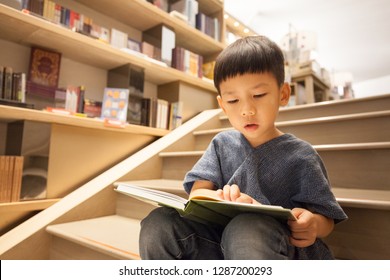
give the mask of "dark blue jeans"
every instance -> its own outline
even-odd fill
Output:
[[[142,259],[204,259],[269,259],[273,260],[280,259],[292,259],[294,256],[294,247],[288,243],[289,231],[287,226],[268,216],[255,214],[242,214],[234,218],[230,222],[225,228],[209,226],[181,217],[175,209],[163,207],[159,207],[151,212],[141,223],[140,243],[140,254]]]

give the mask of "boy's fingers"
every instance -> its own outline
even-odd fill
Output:
[[[238,186],[234,184],[230,187],[230,197],[231,201],[236,201],[238,197],[239,198],[241,194]]]
[[[225,185],[223,189],[223,192],[224,200],[231,201],[230,196],[230,187],[229,185]]]

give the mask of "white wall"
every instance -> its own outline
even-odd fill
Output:
[[[355,97],[363,97],[390,93],[390,75],[386,76],[380,77],[373,79],[364,81],[357,83],[353,83],[353,85],[354,93]]]

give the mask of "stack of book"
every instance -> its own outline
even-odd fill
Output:
[[[109,43],[109,39],[110,33],[108,29],[101,26],[93,22],[92,18],[88,17],[85,15],[72,10],[50,0],[24,0],[22,4],[22,8],[26,13],[30,13],[37,16],[42,17],[54,23],[59,24],[72,30],[94,38],[100,39],[102,41]]]
[[[149,2],[163,10],[180,19],[186,22],[191,26],[197,29],[216,40],[219,41],[221,40],[221,26],[220,21],[216,18],[205,14],[200,11],[198,2],[195,0],[181,0],[177,1],[161,0],[146,0]]]
[[[195,28],[196,26],[196,16],[198,13],[199,9],[199,5],[197,1],[195,0],[181,0],[171,3],[170,8],[170,12],[176,11],[177,12],[185,16],[189,25]]]
[[[0,65],[0,99],[9,100],[7,101],[25,102],[26,80],[26,73],[14,72],[12,67],[4,67]]]
[[[22,182],[23,164],[23,156],[0,156],[0,203],[15,202],[20,200],[21,186]]]
[[[172,51],[172,67],[177,69],[185,73],[202,79],[203,75],[202,67],[203,63],[203,56],[199,55],[181,47],[175,47]]]
[[[209,36],[218,41],[221,39],[220,30],[220,23],[218,19],[206,15],[202,13],[198,13],[196,16],[196,28],[204,33]]]
[[[182,124],[183,104],[184,103],[180,101],[171,103],[165,100],[157,98],[143,98],[142,102],[141,119],[141,125],[148,126],[156,128],[173,130]]]

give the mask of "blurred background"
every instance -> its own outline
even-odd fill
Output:
[[[315,61],[316,66],[327,70],[333,86],[337,87],[340,94],[347,88],[354,97],[363,97],[377,94],[390,93],[390,0],[332,0],[328,1],[318,0],[275,0],[271,1],[261,0],[225,0],[225,18],[233,17],[235,28],[247,28],[246,32],[252,31],[258,34],[266,36],[279,44],[286,52],[289,58],[289,64],[293,67],[295,62],[302,62],[306,60]],[[228,36],[230,42],[235,40],[232,32]]]

